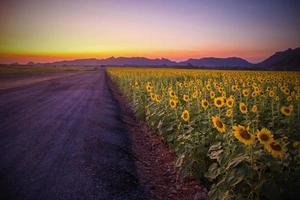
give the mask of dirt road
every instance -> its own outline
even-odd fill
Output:
[[[130,142],[128,135],[120,117],[120,110],[107,85],[104,71],[100,68],[98,71],[88,72],[68,77],[45,81],[30,85],[0,92],[0,195],[0,199],[65,199],[69,200],[82,199],[148,199],[137,178]]]

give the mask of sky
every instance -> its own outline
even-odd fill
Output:
[[[60,60],[68,60],[78,58],[105,58],[113,56],[140,56],[152,58],[167,58],[178,61],[190,58],[213,57],[225,57],[236,56],[244,58],[251,62],[259,62],[276,52],[300,46],[300,0],[294,0],[162,0],[64,0],[0,0],[0,63],[10,63],[14,62],[25,63],[30,61],[39,62],[50,62]]]

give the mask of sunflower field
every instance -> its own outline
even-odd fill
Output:
[[[137,117],[146,122],[149,128],[159,135],[177,155],[176,167],[183,176],[191,176],[209,188],[209,199],[298,199],[300,184],[300,73],[296,72],[231,71],[219,70],[202,70],[135,68],[118,68],[112,67],[106,70],[111,79],[127,97]]]

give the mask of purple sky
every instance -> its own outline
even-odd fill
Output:
[[[180,60],[192,57],[215,56],[221,57],[238,56],[245,58],[253,62],[259,62],[276,51],[300,46],[300,1],[294,0],[204,0],[183,1],[169,0],[159,1],[155,0],[143,1],[125,0],[121,1],[75,0],[0,0],[0,62],[10,62],[14,61],[25,62],[30,60],[37,61],[48,61],[60,59],[93,57],[124,56],[166,57],[171,59]]]

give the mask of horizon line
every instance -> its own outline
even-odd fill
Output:
[[[269,57],[263,59],[262,61],[256,62],[251,62],[248,60],[242,57],[234,56],[219,57],[213,56],[206,56],[197,58],[193,57],[185,58],[187,59],[177,60],[179,61],[165,57],[158,57],[152,58],[144,56],[116,56],[112,55],[114,56],[102,57],[103,58],[92,57],[86,57],[88,58],[81,57],[66,59],[62,59],[54,60],[50,62],[37,62],[29,60],[29,61],[22,62],[14,61],[16,62],[4,63],[0,63],[2,65],[10,65],[14,64],[25,65],[30,63],[37,64],[49,64],[57,62],[65,62],[79,60],[90,60],[88,59],[103,60],[113,58],[117,59],[118,58],[143,58],[151,60],[160,60],[164,59],[168,60],[172,62],[178,63],[187,61],[191,59],[198,59],[211,58],[220,59],[237,58],[242,59],[250,63],[251,64],[257,64],[263,61]]]

